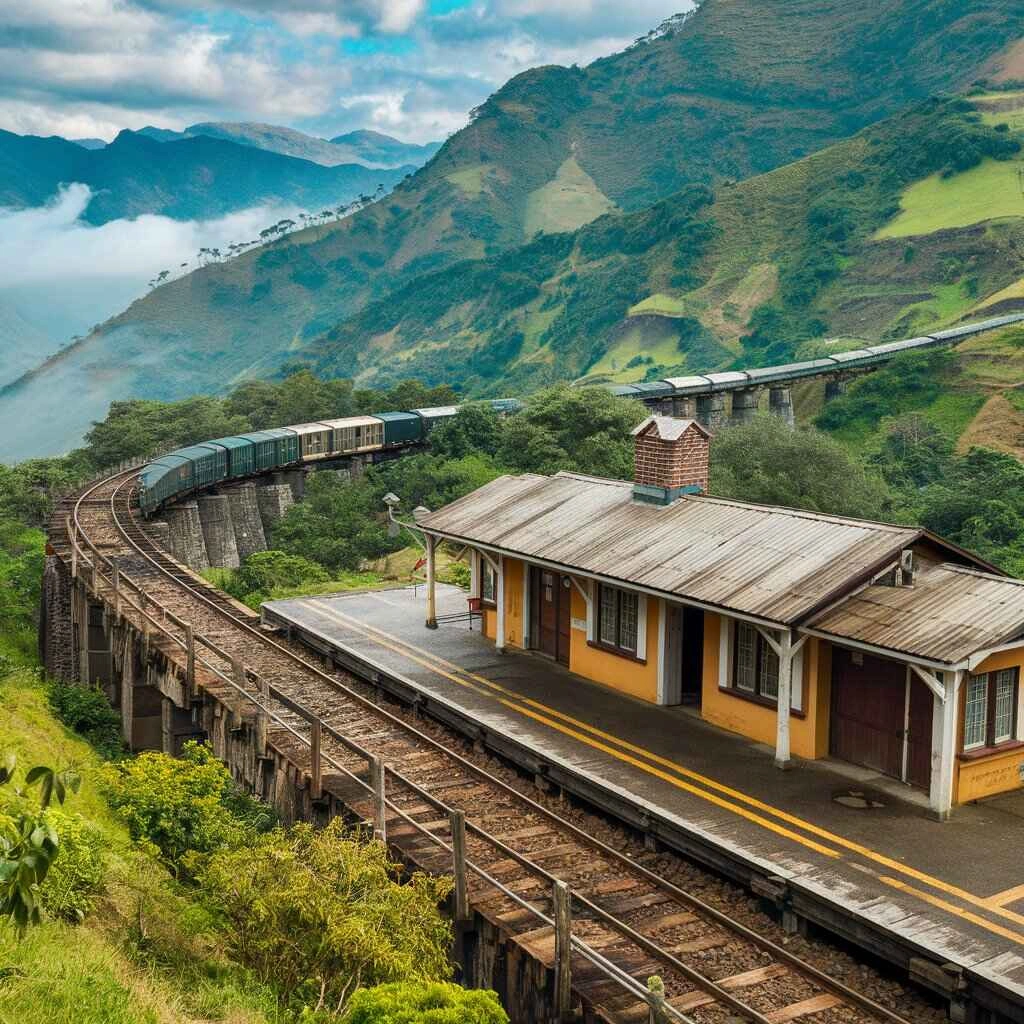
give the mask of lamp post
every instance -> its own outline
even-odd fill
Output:
[[[432,536],[424,534],[415,524],[416,520],[430,511],[424,506],[419,506],[413,510],[414,523],[407,523],[397,518],[396,512],[401,503],[400,498],[391,491],[382,498],[387,508],[388,520],[388,536],[394,538],[398,536],[403,528],[407,530],[417,545],[424,550],[426,558],[427,578],[427,597],[426,628],[437,629],[436,606],[436,541]]]

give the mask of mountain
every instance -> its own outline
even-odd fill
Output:
[[[481,388],[504,366],[522,362],[534,344],[545,349],[540,370],[517,370],[517,383],[602,369],[591,358],[636,299],[691,290],[698,282],[729,210],[715,210],[710,235],[675,268],[631,267],[630,246],[645,252],[643,232],[675,231],[671,196],[692,186],[741,195],[734,183],[792,164],[800,177],[803,158],[935,93],[961,90],[979,78],[998,75],[998,62],[1024,32],[1024,15],[1017,0],[915,0],[853,5],[841,0],[706,0],[692,15],[626,50],[582,68],[542,67],[519,75],[484,103],[428,164],[384,200],[339,223],[293,234],[277,243],[161,286],[0,399],[0,426],[12,422],[22,404],[74,385],[80,405],[53,411],[78,428],[116,396],[172,397],[222,387],[243,374],[271,375],[299,354],[367,377],[419,367],[433,373],[427,354],[433,349],[452,382],[474,378]],[[488,278],[497,321],[488,325],[459,317],[457,330],[425,313],[416,329],[405,315],[392,336],[367,321],[363,345],[351,345],[350,320],[375,302],[379,312],[415,293],[430,299],[431,312],[463,289],[460,274],[532,245],[542,265],[524,276],[522,265]],[[626,275],[589,275],[578,288],[571,259],[558,283],[564,293],[526,326],[521,346],[504,311],[525,303],[579,240],[570,233],[593,221],[595,251],[619,252]],[[720,317],[737,320],[731,333],[689,325],[710,362],[732,360],[745,319],[775,294],[771,267],[719,297]],[[702,235],[709,207],[699,191],[680,201],[679,230]],[[723,257],[714,282],[727,280],[727,265],[743,266],[748,243],[741,221],[758,216],[756,193],[735,232],[736,255]],[[612,212],[638,212],[641,237],[617,236],[619,219],[596,220]],[[642,366],[657,337],[634,342]],[[559,336],[539,345],[540,335],[560,316]],[[672,340],[660,363],[684,362]],[[467,365],[468,354],[493,359],[490,369]],[[428,289],[417,292],[417,278],[430,274]],[[806,203],[808,194],[795,189],[789,200]],[[591,352],[583,332],[597,331]]]
[[[260,123],[210,122],[191,125],[181,132],[149,126],[139,132],[162,143],[200,136],[219,138],[328,166],[356,164],[375,169],[420,167],[440,149],[441,143],[411,144],[371,131],[355,131],[328,141],[290,128]]]
[[[322,373],[355,375],[378,386],[413,376],[432,384],[456,379],[475,391],[518,391],[568,377],[624,381],[813,357],[826,347],[856,348],[857,338],[898,338],[935,329],[969,315],[986,316],[1024,308],[1024,200],[1018,176],[1024,129],[1024,92],[994,91],[959,100],[934,100],[872,126],[850,139],[762,176],[712,191],[696,185],[638,213],[606,215],[573,233],[548,235],[489,259],[466,262],[420,277],[289,353]],[[847,340],[826,345],[824,335]]]
[[[91,137],[87,138],[70,139],[69,141],[88,150],[95,150],[104,148],[107,144],[106,140]]]
[[[436,154],[442,144],[435,142],[420,145],[403,142],[390,136],[369,130],[358,130],[332,138],[329,142],[346,155],[346,159],[371,166],[390,167],[409,164],[420,166],[424,164]]]
[[[198,136],[161,143],[145,134],[122,131],[112,143],[95,151],[57,137],[43,138],[0,132],[0,206],[20,208],[42,205],[51,199],[63,183],[80,182],[89,186],[95,194],[84,216],[92,224],[145,214],[160,214],[177,219],[210,219],[240,209],[275,202],[285,202],[316,211],[375,191],[379,183],[391,188],[413,168],[374,170],[351,164],[329,167],[207,136]]]

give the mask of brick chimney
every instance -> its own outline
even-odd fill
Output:
[[[694,419],[680,419],[663,416],[651,416],[632,431],[635,441],[634,499],[648,503],[668,505],[682,495],[707,492],[709,471],[710,433]]]

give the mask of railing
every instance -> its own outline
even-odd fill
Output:
[[[143,635],[148,636],[147,623],[183,651],[186,669],[185,684],[190,698],[198,696],[195,666],[200,665],[256,708],[256,744],[265,751],[270,721],[274,723],[310,750],[310,794],[313,801],[323,798],[323,767],[333,768],[372,796],[373,824],[374,837],[386,843],[388,810],[452,857],[455,920],[464,921],[471,917],[467,874],[471,872],[555,933],[555,1011],[561,1020],[571,1017],[571,955],[574,951],[639,1000],[648,1003],[652,1024],[673,1020],[693,1024],[693,1019],[670,1005],[662,993],[652,991],[571,932],[571,900],[651,953],[667,957],[656,945],[493,836],[466,820],[464,812],[447,804],[409,780],[378,757],[345,736],[265,680],[144,591],[143,587],[92,544],[78,523],[77,515],[65,517],[65,527],[71,546],[71,580],[87,579],[94,596],[104,600],[104,590],[118,618],[129,608],[140,616]],[[532,872],[552,882],[553,917],[509,889],[466,855],[466,830],[471,831]],[[450,843],[417,821],[387,797],[388,776],[448,817],[452,838]],[[759,1023],[767,1020],[688,966],[668,955],[670,964],[720,1001]],[[322,749],[324,734],[367,763],[367,780],[337,761]],[[270,707],[273,700],[308,724],[308,738]],[[201,647],[232,668],[230,676],[197,652]],[[88,680],[88,650],[82,645],[81,678]],[[122,463],[113,476],[122,475],[143,463]],[[94,488],[112,477],[107,475],[83,491],[78,503]],[[256,692],[246,688],[250,681]]]

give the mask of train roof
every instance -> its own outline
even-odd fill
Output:
[[[757,368],[746,371],[747,375],[752,382],[762,382],[774,379],[783,379],[801,375],[811,375],[836,365],[830,357],[794,363]]]
[[[709,379],[702,375],[692,375],[684,377],[666,378],[665,382],[671,386],[676,393],[684,393],[691,390],[695,391],[707,389],[710,383]]]
[[[619,385],[613,385],[609,387],[610,392],[617,397],[635,397],[639,392],[637,385],[631,384],[621,384]]]
[[[269,428],[267,429],[238,435],[236,436],[254,441],[263,441],[282,438],[295,435],[295,430],[290,428]]]
[[[873,353],[867,348],[835,353],[829,357],[838,364],[852,363],[865,359],[872,359]]]
[[[189,460],[200,458],[208,457],[212,454],[216,454],[217,450],[210,442],[205,442],[177,450],[170,454]]]
[[[289,429],[300,436],[332,429],[326,422],[315,421],[306,423],[294,425],[289,425]]]
[[[410,411],[424,418],[430,419],[437,418],[443,418],[456,415],[458,411],[458,406],[452,405],[447,406],[417,408]]]
[[[379,417],[367,415],[363,415],[327,420],[323,421],[326,426],[335,429],[342,429],[347,427],[364,426],[371,426],[381,423]]]
[[[395,422],[411,420],[417,420],[420,418],[416,413],[405,411],[391,411],[393,412],[378,413],[374,415],[376,419],[386,422]]]
[[[227,449],[231,449],[235,450],[247,447],[251,445],[252,441],[251,437],[246,437],[242,435],[233,435],[227,437],[217,438],[203,444],[201,447],[212,445],[218,445]]]
[[[870,346],[867,350],[875,355],[895,353],[911,349],[922,348],[937,344],[937,340],[930,336],[918,337]]]
[[[673,390],[672,386],[666,381],[662,380],[653,381],[638,383],[635,386],[636,390],[644,397],[653,397],[666,396],[671,394]]]

